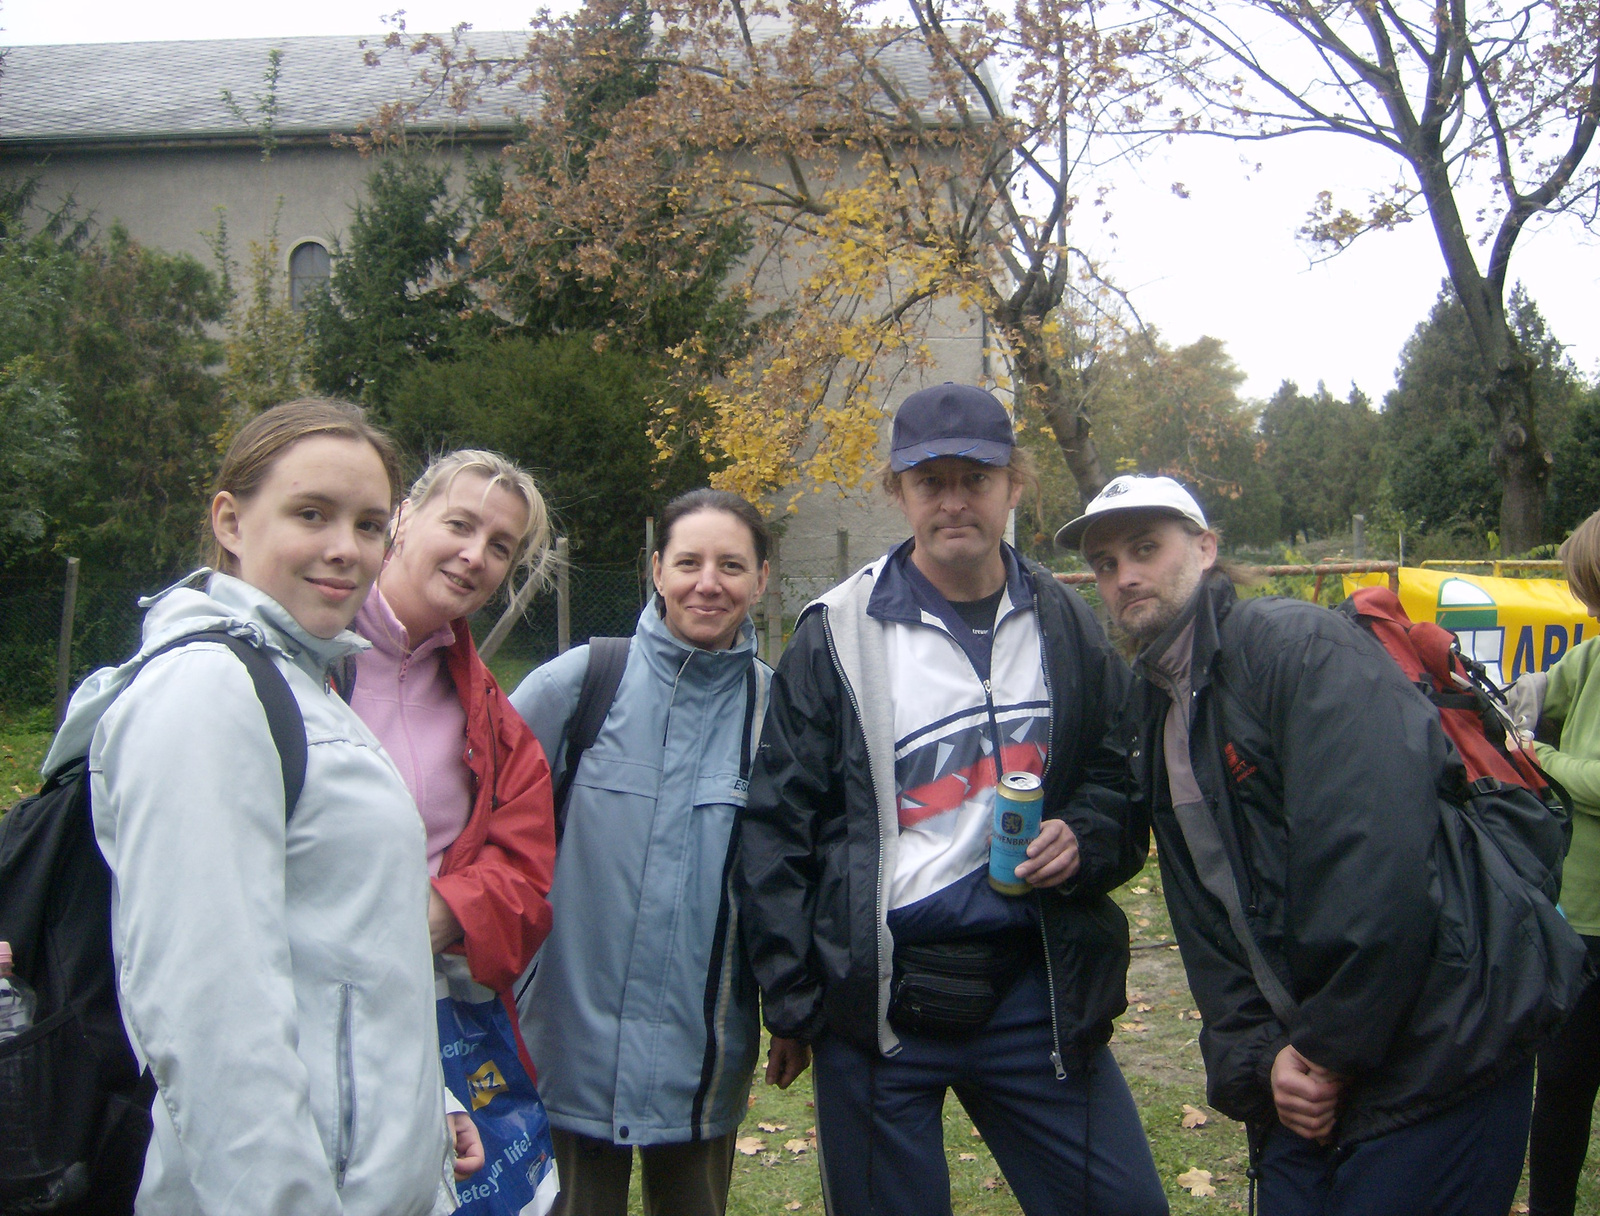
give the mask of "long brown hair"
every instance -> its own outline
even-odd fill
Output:
[[[389,436],[370,423],[361,407],[339,399],[310,397],[286,402],[268,409],[245,424],[231,441],[212,488],[212,496],[225,491],[242,503],[259,491],[282,453],[299,440],[319,435],[353,439],[370,444],[380,458],[389,484],[391,510],[404,493],[397,450]],[[238,559],[224,548],[211,529],[209,511],[202,531],[202,550],[213,568],[224,573],[237,574]]]

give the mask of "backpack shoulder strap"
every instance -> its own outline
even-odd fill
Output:
[[[578,700],[568,726],[564,773],[555,797],[557,843],[562,835],[570,791],[582,756],[594,743],[614,701],[627,661],[631,646],[631,637],[599,637],[590,639],[587,664]]]
[[[266,713],[269,729],[280,758],[285,796],[286,820],[292,817],[305,783],[308,757],[308,747],[303,716],[287,681],[267,652],[223,630],[209,630],[188,635],[154,652],[149,658],[200,640],[218,642],[230,649],[245,666]]]
[[[1279,1023],[1287,1030],[1294,1025],[1297,1006],[1281,980],[1266,959],[1247,921],[1239,895],[1236,875],[1209,807],[1203,803],[1190,803],[1173,809],[1202,884],[1224,907],[1235,936],[1245,951],[1258,988],[1267,1001]]]

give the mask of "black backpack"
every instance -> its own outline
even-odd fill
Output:
[[[590,639],[586,669],[579,696],[569,723],[563,778],[554,796],[556,840],[559,846],[563,833],[573,783],[582,756],[595,742],[615,699],[626,665],[631,646],[631,637],[596,637]]]
[[[12,943],[15,971],[39,996],[34,1025],[0,1044],[0,1213],[131,1214],[152,1127],[150,1108],[157,1088],[148,1071],[141,1073],[122,1023],[111,947],[109,870],[94,838],[86,755],[69,761],[50,775],[38,794],[20,801],[0,822],[0,939]],[[243,661],[262,703],[282,765],[287,813],[291,816],[305,780],[307,748],[303,718],[287,682],[267,653],[223,631],[191,633],[155,654],[201,640],[223,643]]]

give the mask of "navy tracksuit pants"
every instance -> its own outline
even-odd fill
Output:
[[[1422,1122],[1351,1146],[1324,1147],[1294,1134],[1280,1124],[1270,1131],[1260,1159],[1259,1213],[1263,1216],[1506,1216],[1522,1173],[1532,1102],[1533,1062],[1529,1060],[1492,1086]]]
[[[1131,1094],[1108,1047],[1093,1052],[1087,1069],[1074,1068],[1060,1081],[1050,1058],[1052,1040],[1044,965],[1040,960],[1015,984],[983,1031],[961,1042],[901,1035],[902,1050],[891,1058],[865,1051],[830,1034],[814,1043],[813,1080],[824,1195],[831,1216],[947,1216],[952,1211],[942,1117],[946,1091],[953,1089],[996,1159],[1026,1216],[1163,1216],[1169,1209]]]

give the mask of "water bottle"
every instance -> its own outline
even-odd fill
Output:
[[[0,941],[0,1042],[18,1035],[32,1026],[37,996],[28,984],[13,974],[13,952],[9,943]]]

